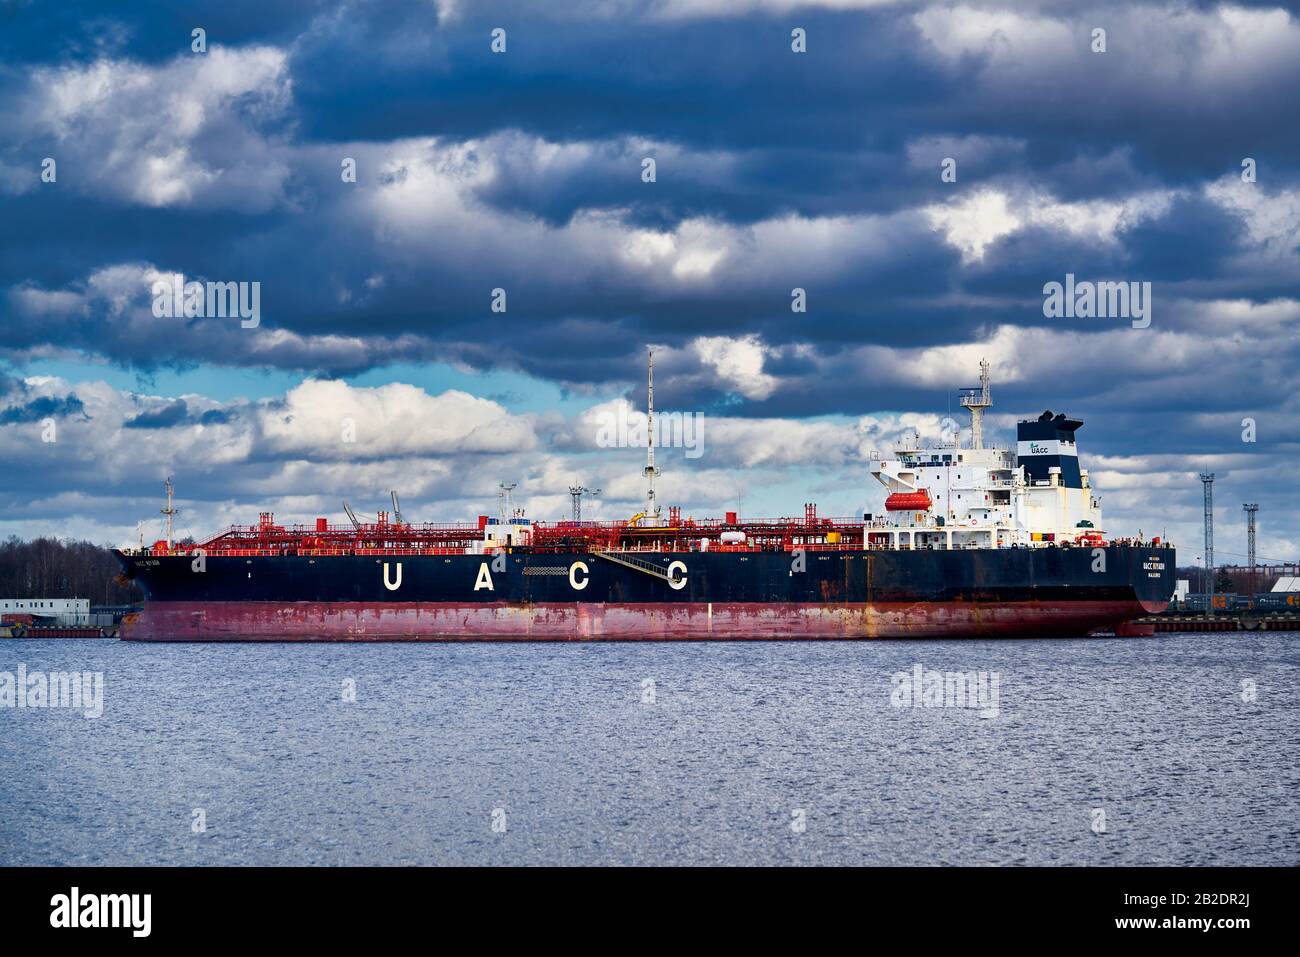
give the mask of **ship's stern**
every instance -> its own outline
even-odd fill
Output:
[[[1132,546],[1130,557],[1130,576],[1136,597],[1146,614],[1159,614],[1167,609],[1174,593],[1176,582],[1176,552],[1173,546],[1162,545],[1153,546]]]

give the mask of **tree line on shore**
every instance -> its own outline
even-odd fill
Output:
[[[142,602],[143,594],[133,582],[122,583],[118,580],[121,570],[109,548],[91,542],[40,538],[27,541],[12,536],[0,543],[0,598],[88,598],[92,605],[121,605]]]

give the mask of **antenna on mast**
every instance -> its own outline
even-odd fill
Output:
[[[984,411],[992,406],[990,390],[989,363],[985,358],[980,364],[980,388],[966,388],[961,390],[959,403],[971,413],[972,449],[979,450],[983,448],[982,427],[982,418]]]
[[[657,526],[661,508],[656,504],[655,479],[660,472],[655,465],[654,452],[654,427],[653,350],[647,349],[648,375],[647,400],[648,404],[647,423],[647,464],[643,471],[648,483],[647,496],[646,517],[653,520]]]
[[[168,552],[172,550],[173,542],[174,517],[180,510],[173,508],[173,495],[174,491],[173,480],[170,476],[165,479],[164,485],[167,502],[167,506],[159,511],[166,516],[166,541]]]

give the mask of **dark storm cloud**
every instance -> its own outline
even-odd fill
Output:
[[[123,428],[134,429],[161,429],[170,428],[185,422],[189,417],[189,410],[186,402],[182,399],[177,399],[158,408],[142,413],[124,421]]]
[[[84,404],[74,395],[68,395],[60,398],[47,396],[37,398],[23,405],[11,406],[0,411],[0,425],[36,422],[48,418],[62,418],[72,416],[84,416]]]
[[[198,418],[199,424],[206,425],[228,424],[235,418],[234,413],[226,410],[213,409],[203,412]]]
[[[129,7],[90,3],[43,4],[34,0],[0,0],[0,61],[11,64],[31,64],[67,60],[85,60],[106,54],[127,56],[144,61],[159,61],[191,48],[191,33],[197,26],[206,30],[212,41],[233,45],[256,42],[290,43],[308,25],[312,17],[331,7],[344,6],[313,0],[278,0],[273,5],[255,0],[224,0],[220,3],[179,4],[158,0],[133,0]]]

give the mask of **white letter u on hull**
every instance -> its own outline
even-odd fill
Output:
[[[400,587],[402,579],[402,563],[398,562],[396,564],[396,580],[390,582],[389,577],[389,563],[383,563],[383,577],[385,587],[389,590],[396,590]]]

